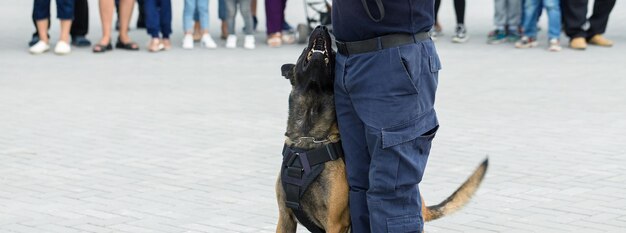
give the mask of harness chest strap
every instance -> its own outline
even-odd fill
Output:
[[[310,166],[312,166],[331,161],[335,160],[343,156],[343,150],[341,146],[341,142],[336,142],[334,143],[326,144],[319,148],[308,151],[306,151],[295,149],[291,149],[285,144],[282,152],[283,158],[287,158],[293,155],[298,156],[305,156],[309,162]]]
[[[301,207],[300,202],[302,197],[310,185],[321,173],[324,169],[323,163],[335,160],[343,157],[343,152],[340,141],[335,143],[325,144],[324,146],[308,151],[293,149],[285,145],[283,149],[283,159],[281,171],[281,182],[286,195],[286,206],[290,208],[300,223],[313,233],[324,233],[325,231],[312,222]]]

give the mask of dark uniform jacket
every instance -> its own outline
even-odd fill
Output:
[[[382,21],[376,22],[369,17],[361,0],[333,0],[332,11],[332,21],[333,29],[336,39],[340,41],[347,42],[363,40],[389,34],[400,33],[407,33],[412,34],[429,31],[434,23],[434,0],[380,0],[384,7],[385,13]],[[375,0],[365,0],[373,18],[380,19],[381,14]]]

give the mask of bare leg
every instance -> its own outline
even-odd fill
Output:
[[[193,34],[193,39],[196,41],[200,40],[202,36],[202,32],[201,26],[199,21],[195,21],[194,25]]]
[[[226,39],[229,34],[228,31],[228,25],[226,20],[222,20],[221,23],[221,37],[222,39]]]
[[[119,35],[121,42],[126,44],[132,42],[128,34],[130,22],[134,6],[134,0],[120,0],[120,7],[119,11],[120,21],[120,29],[119,31],[120,35]]]
[[[251,14],[253,19],[253,23],[252,28],[253,26],[253,31],[256,31],[258,22],[257,13],[257,0],[251,0]]]
[[[251,12],[252,16],[257,16],[257,0],[251,0]]]
[[[49,43],[48,32],[49,19],[42,19],[44,20],[40,20],[36,21],[37,30],[40,40],[44,42]]]
[[[199,31],[201,30],[201,26],[199,21],[194,21],[194,31]]]
[[[61,24],[61,33],[60,40],[63,41],[67,42],[69,45],[70,41],[70,33],[72,22],[72,20],[60,20]]]
[[[100,15],[102,27],[102,37],[99,43],[101,45],[107,45],[110,43],[111,35],[112,23],[113,17],[113,13],[115,9],[115,5],[113,0],[100,0],[99,3]]]

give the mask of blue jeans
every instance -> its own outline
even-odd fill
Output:
[[[56,0],[57,10],[57,18],[61,20],[73,20],[74,14],[74,6],[75,0]],[[50,10],[51,0],[34,0],[33,15],[33,19],[36,21],[50,18]]]
[[[522,25],[524,29],[524,34],[529,37],[533,38],[537,38],[537,23],[541,10],[541,6],[543,3],[543,6],[546,10],[548,18],[548,39],[559,39],[561,31],[561,15],[560,4],[559,0],[525,0],[524,5],[524,20]]]
[[[225,0],[218,0],[218,18],[223,21],[226,21],[227,19],[227,11],[226,7]],[[195,12],[194,16],[194,20],[197,21],[199,20],[199,16],[198,12]]]
[[[421,212],[421,201],[418,184],[421,180],[428,158],[432,140],[438,127],[438,122],[434,108],[435,93],[437,88],[440,63],[433,41],[429,39],[406,45],[377,51],[346,56],[338,53],[336,57],[335,100],[337,118],[344,150],[349,189],[349,205],[353,232],[363,233],[402,232],[423,232],[423,218]]]
[[[194,17],[195,14],[198,14],[198,21],[200,22],[200,26],[202,30],[208,30],[209,26],[209,15],[208,10],[209,0],[185,0],[183,15],[183,27],[185,33],[193,31]]]
[[[171,24],[172,18],[172,13],[171,0],[145,0],[144,6],[145,10],[146,26],[148,34],[153,38],[159,38],[159,34],[162,34],[163,38],[168,38],[172,32]]]

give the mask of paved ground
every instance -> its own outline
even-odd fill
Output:
[[[32,30],[29,21],[31,3],[27,1],[1,1],[0,6],[2,36],[0,43],[0,232],[272,232],[275,226],[277,213],[273,187],[280,161],[289,85],[279,74],[280,64],[294,61],[302,46],[294,45],[272,50],[261,43],[255,51],[218,49],[185,51],[178,48],[166,53],[130,52],[117,51],[102,55],[92,55],[89,50],[77,50],[69,56],[61,57],[50,54],[32,56],[27,53],[26,43]],[[442,126],[434,144],[427,171],[421,188],[427,201],[432,204],[442,200],[456,188],[484,157],[489,156],[491,166],[484,183],[471,203],[461,212],[425,225],[428,232],[623,232],[626,227],[626,95],[624,91],[626,84],[626,4],[618,2],[606,34],[617,42],[613,49],[592,47],[584,52],[565,50],[560,53],[548,53],[544,48],[516,50],[510,45],[485,45],[485,35],[491,28],[492,1],[475,0],[468,5],[467,21],[472,39],[468,44],[458,45],[449,42],[454,19],[451,1],[444,1],[441,15],[447,35],[437,43],[444,68],[441,72],[437,106]],[[287,18],[291,23],[302,22],[302,2],[290,1]],[[95,1],[90,0],[92,7],[91,40],[100,36]],[[180,42],[181,1],[175,1],[175,42]],[[143,44],[148,40],[142,31],[134,30],[131,35]],[[213,18],[213,34],[217,35],[217,20]],[[52,34],[58,33],[55,21]]]

